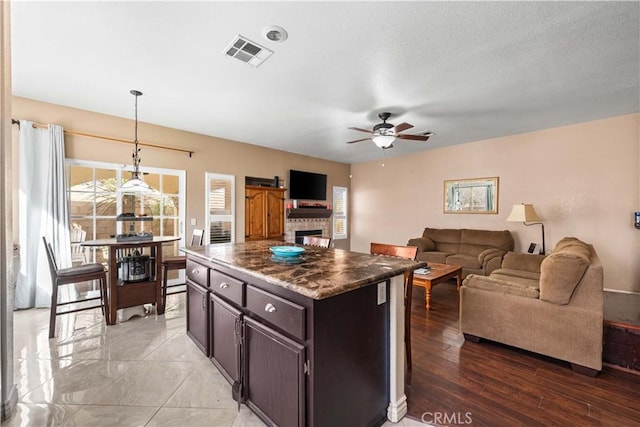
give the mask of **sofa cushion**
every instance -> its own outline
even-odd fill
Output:
[[[441,229],[425,228],[422,236],[432,240],[435,244],[435,250],[441,252],[453,254],[459,253],[461,230],[459,229]]]
[[[518,277],[530,279],[535,280],[540,280],[540,272],[533,272],[524,270],[504,268],[500,268],[493,271],[490,275],[499,275],[505,277]]]
[[[540,294],[538,288],[535,286],[530,286],[527,284],[497,279],[493,277],[489,277],[471,274],[463,281],[463,286],[505,294],[514,295],[529,298],[537,299]]]
[[[536,277],[525,277],[517,275],[505,275],[498,273],[497,275],[495,270],[489,277],[508,282],[512,282],[520,284],[525,286],[534,288],[539,289],[539,275]]]
[[[419,238],[414,238],[409,240],[407,244],[409,246],[418,246],[418,252],[432,251],[435,250],[435,244],[430,238],[423,237]]]
[[[460,236],[460,248],[459,253],[469,255],[477,256],[486,249],[491,248],[496,248],[505,251],[513,250],[514,246],[514,242],[511,233],[507,230],[502,231],[486,230],[462,229]]]
[[[452,265],[470,268],[480,268],[483,266],[479,262],[477,256],[473,256],[461,254],[454,254],[456,255],[451,255],[446,258],[446,263]]]
[[[416,259],[420,261],[433,262],[438,263],[445,264],[447,257],[451,255],[450,253],[441,252],[435,251],[428,252],[418,252]]]
[[[540,265],[546,256],[535,254],[527,254],[521,253],[509,252],[504,256],[501,268],[502,267],[504,269],[533,272],[539,275],[540,271]]]
[[[546,301],[562,305],[568,304],[576,287],[582,278],[590,263],[590,252],[588,246],[584,243],[574,238],[565,238],[558,243],[551,254],[542,261],[540,269],[540,299]]]

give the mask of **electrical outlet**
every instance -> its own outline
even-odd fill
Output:
[[[197,224],[197,219],[195,218],[191,218],[190,221],[190,225],[192,226],[196,226]]]
[[[386,282],[380,282],[382,283],[378,283],[377,294],[377,304],[380,305],[385,303],[386,301]]]

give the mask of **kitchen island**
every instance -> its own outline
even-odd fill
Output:
[[[187,258],[187,333],[232,385],[234,399],[247,404],[266,424],[288,426],[380,425],[387,419],[397,423],[406,413],[406,397],[404,393],[404,273],[427,264],[423,262],[339,250],[307,247],[299,259],[284,260],[273,256],[270,247],[286,244],[274,241],[257,241],[243,243],[184,248]]]

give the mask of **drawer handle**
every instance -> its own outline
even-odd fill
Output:
[[[225,282],[223,282],[218,286],[222,289],[226,289],[230,286]]]
[[[269,303],[265,306],[265,312],[272,313],[277,311],[276,307],[273,304]]]
[[[197,269],[193,269],[192,272],[192,274],[198,274],[199,272],[199,270]]]

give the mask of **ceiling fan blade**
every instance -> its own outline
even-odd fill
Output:
[[[364,139],[360,139],[346,142],[348,144],[350,144],[363,141],[370,140],[370,138],[362,138]]]
[[[413,125],[404,122],[400,124],[396,126],[395,125],[395,130],[396,134],[413,127]]]
[[[350,127],[347,129],[355,130],[368,133],[373,133],[371,132],[373,131],[364,129],[355,127]]]
[[[430,135],[396,135],[396,138],[409,140],[426,141],[430,138]]]

